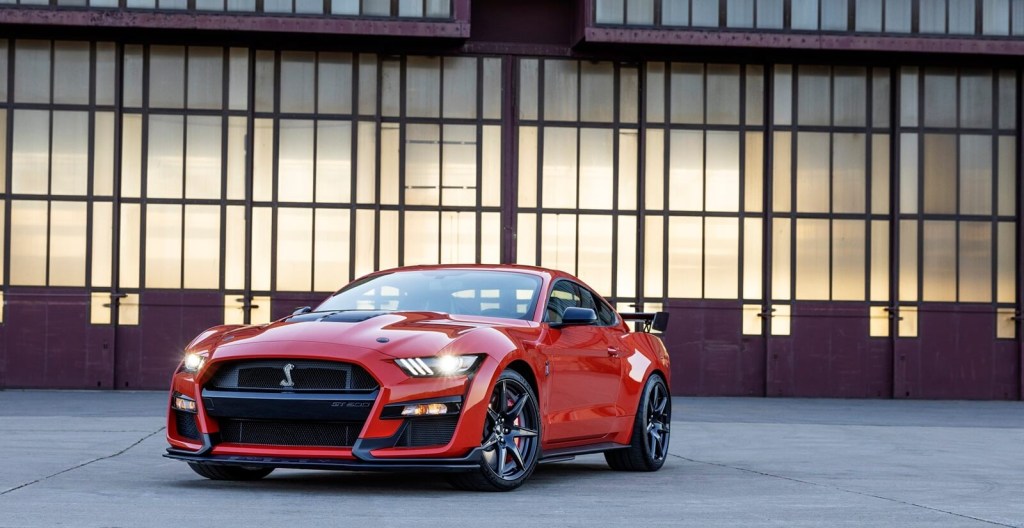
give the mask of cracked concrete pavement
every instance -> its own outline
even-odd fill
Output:
[[[623,524],[669,526],[1024,526],[1024,402],[958,402],[675,398],[671,458],[661,472],[651,473],[617,473],[609,471],[600,455],[540,467],[533,479],[517,492],[501,494],[455,492],[438,477],[406,474],[309,472],[282,470],[257,483],[210,482],[192,473],[185,464],[162,458],[165,392],[0,391],[0,528],[52,527],[244,526],[345,525],[368,522],[378,527],[444,524],[455,528],[510,521],[522,526],[617,526]]]

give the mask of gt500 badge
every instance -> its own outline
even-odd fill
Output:
[[[372,404],[372,402],[332,402],[331,407],[336,407],[361,408],[370,407]]]

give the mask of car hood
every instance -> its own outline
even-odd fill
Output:
[[[266,325],[241,327],[224,332],[210,351],[213,356],[220,349],[242,352],[244,347],[265,350],[272,343],[317,343],[374,350],[392,357],[411,357],[438,353],[460,338],[471,332],[487,329],[504,333],[509,329],[536,329],[536,323],[521,320],[449,315],[435,312],[402,312],[349,311],[333,313],[312,313],[293,316]]]

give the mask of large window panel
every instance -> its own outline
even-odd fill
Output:
[[[668,196],[670,209],[678,211],[700,211],[704,209],[704,133],[699,131],[685,130],[672,130],[670,134],[668,180]]]
[[[433,125],[411,125],[407,128],[405,168],[405,201],[410,204],[427,205],[438,205],[441,192],[440,185],[440,127]]]
[[[440,264],[456,264],[476,261],[477,235],[476,214],[469,212],[461,212],[443,211],[440,216]]]
[[[145,288],[180,288],[182,273],[182,205],[151,204],[146,207],[145,228]]]
[[[76,104],[83,105],[89,103],[90,72],[90,44],[85,42],[59,42],[54,43],[53,100],[54,104]]]
[[[141,205],[128,203],[121,206],[120,221],[119,246],[120,252],[116,257],[119,263],[119,281],[122,288],[136,288],[140,287],[141,231]]]
[[[864,300],[867,275],[865,268],[866,256],[866,237],[868,224],[860,220],[835,220],[832,225],[832,257],[833,261],[831,282],[832,286],[831,295],[833,300],[842,300],[857,301]]]
[[[14,110],[13,115],[13,126],[11,162],[11,192],[19,194],[47,194],[49,181],[50,112],[37,110]]]
[[[992,213],[992,182],[993,178],[992,163],[992,142],[990,136],[962,135],[959,144],[960,198],[960,214],[969,214],[987,215]]]
[[[956,269],[957,263],[957,248],[956,223],[951,221],[924,221],[923,226],[923,246],[921,262],[923,280],[922,301],[956,302],[957,293]]]
[[[184,137],[183,118],[179,116],[165,115],[150,115],[149,119],[147,161],[147,196],[154,198],[181,198],[183,190],[183,176],[184,162],[183,157]]]
[[[672,63],[670,67],[669,118],[674,123],[703,123],[705,102],[704,93],[704,65],[687,63]]]
[[[612,236],[613,232],[613,217],[605,215],[579,215],[578,220],[579,241],[578,264],[576,271],[580,279],[596,290],[599,294],[608,295],[612,294],[612,250],[614,243]]]
[[[472,126],[458,125],[444,125],[442,129],[443,137],[441,153],[442,164],[441,169],[441,204],[449,206],[476,206],[478,189],[477,178],[477,157],[480,141],[478,128]]]
[[[313,211],[309,209],[289,208],[277,209],[276,260],[276,282],[275,286],[278,291],[310,291],[312,286],[313,228]]]
[[[706,218],[704,237],[705,242],[704,265],[704,289],[703,294],[704,298],[734,299],[739,298],[739,258],[740,244],[738,219],[730,218]]]
[[[575,270],[577,262],[577,215],[567,214],[543,214],[541,218],[541,237],[544,242],[541,246],[540,266],[566,270]]]
[[[439,246],[441,238],[440,216],[437,212],[410,211],[405,214],[404,251],[404,262],[409,265],[432,264],[439,264],[441,252]],[[458,251],[458,231],[450,249]]]
[[[63,202],[55,201],[50,204],[49,249],[49,286],[72,286],[81,287],[86,285],[86,270],[87,224],[81,220],[87,217],[87,204],[79,202]]]
[[[97,202],[92,205],[91,261],[91,270],[90,287],[107,287],[111,286],[113,254],[113,209],[111,203],[103,202]]]
[[[993,225],[988,222],[961,222],[959,228],[958,264],[959,280],[959,290],[958,301],[963,302],[992,302],[992,273]]]
[[[286,202],[312,202],[314,186],[314,151],[315,143],[314,138],[315,122],[308,120],[280,120],[279,125],[278,166],[277,180],[278,184],[277,196],[279,201]]]
[[[47,277],[47,257],[48,203],[44,201],[29,201],[17,200],[11,202],[10,249],[10,285],[21,286],[45,285]]]
[[[185,57],[184,48],[179,46],[150,46],[149,51],[149,107],[166,108],[184,108],[185,77]]]
[[[707,160],[705,166],[706,192],[704,206],[707,211],[726,212],[738,212],[740,207],[739,200],[740,194],[740,137],[738,133],[711,131],[707,133],[706,142]]]
[[[542,177],[543,206],[550,208],[577,208],[577,192],[578,188],[577,169],[578,156],[577,151],[577,128],[560,128],[553,127],[544,129]]]
[[[613,158],[615,151],[613,143],[613,131],[605,129],[589,129],[585,128],[580,131],[579,178],[579,208],[584,209],[612,209],[615,189],[614,180],[615,167]]]
[[[323,121],[317,121],[316,144],[316,201],[322,203],[347,203],[351,201],[352,161],[352,123],[345,121]]]
[[[830,296],[829,286],[830,274],[829,270],[830,256],[830,237],[828,220],[813,219],[798,219],[796,223],[795,237],[796,253],[796,299],[801,300],[828,300]]]
[[[186,205],[184,225],[184,281],[183,288],[217,289],[220,284],[220,256],[221,240],[220,236],[221,210],[219,206],[207,205]]]
[[[668,296],[679,298],[703,298],[703,261],[702,257],[703,237],[703,219],[698,217],[670,217],[668,227],[668,242],[667,246],[668,260]]]
[[[219,199],[221,194],[222,148],[221,117],[199,116],[188,116],[186,120],[187,135],[185,171],[185,198],[208,199]]]
[[[575,121],[577,117],[578,97],[578,65],[577,61],[557,60],[543,60],[544,69],[543,104],[544,111],[543,116],[545,120],[566,121]]]
[[[957,189],[957,179],[956,175],[957,165],[957,147],[956,136],[948,134],[926,134],[923,139],[924,171],[924,205],[923,209],[925,213],[946,214],[956,213]]]
[[[14,44],[14,86],[13,101],[20,103],[50,103],[51,44],[47,41],[33,40],[16,40]]]
[[[615,76],[613,64],[608,62],[593,63],[589,62],[581,62],[581,68],[580,117],[581,121],[594,122],[612,122],[615,108],[614,99]]]
[[[862,214],[867,212],[866,201],[867,184],[866,171],[867,154],[865,134],[856,133],[835,133],[832,138],[833,143],[832,174],[832,210],[837,213],[858,213]]]
[[[425,57],[408,57],[406,67],[406,115],[417,117],[439,117],[439,107],[438,102],[441,98],[440,84],[441,78],[440,59]]]
[[[803,132],[797,135],[797,156],[796,181],[797,211],[802,212],[828,212],[830,208],[830,137],[829,133]]]
[[[223,60],[224,52],[223,48],[209,47],[190,47],[188,51],[188,91],[187,96],[188,108],[211,109],[218,109],[222,107],[223,87]]]
[[[282,52],[280,56],[280,112],[285,113],[311,113],[315,111],[316,75],[316,54],[312,52]]]

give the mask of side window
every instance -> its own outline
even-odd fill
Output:
[[[609,326],[615,324],[616,317],[612,309],[596,295],[585,288],[580,287],[582,302],[581,306],[585,308],[590,308],[594,310],[598,318],[598,321],[601,326]]]
[[[575,285],[568,281],[563,280],[556,283],[553,288],[547,304],[546,315],[547,322],[561,322],[564,310],[569,307],[580,306],[580,298],[578,294]]]

